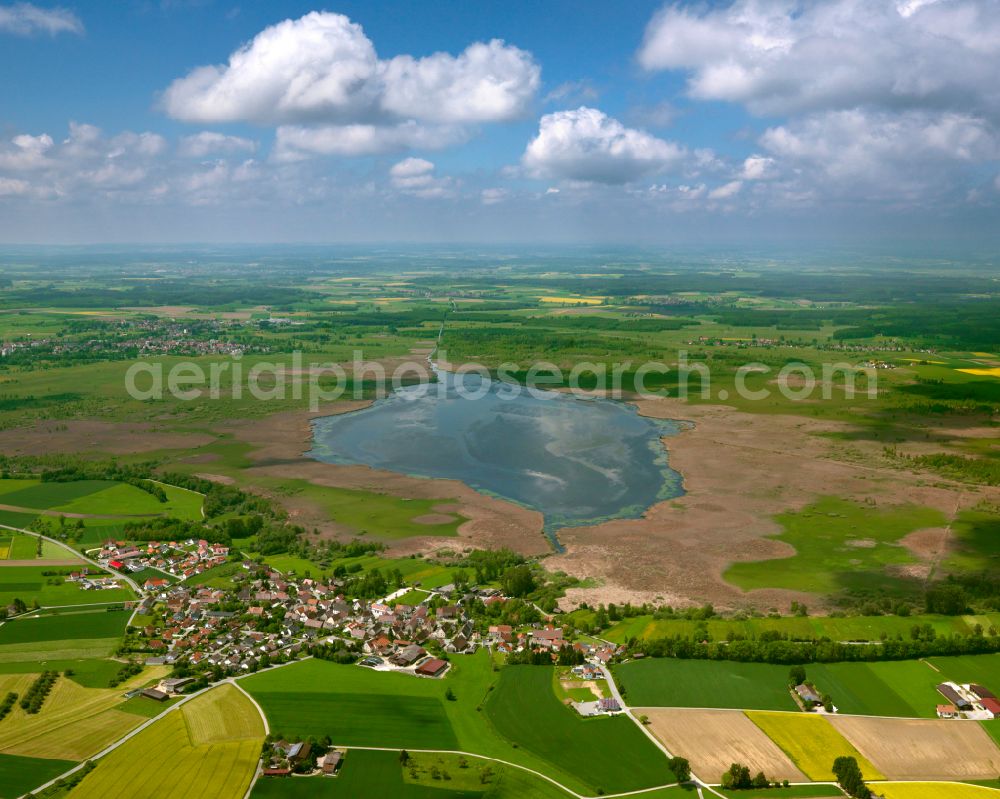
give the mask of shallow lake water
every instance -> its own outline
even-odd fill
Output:
[[[633,406],[624,403],[523,389],[513,398],[510,386],[475,375],[437,372],[439,383],[403,388],[363,410],[314,420],[312,458],[329,463],[363,465],[415,476],[456,479],[482,492],[507,499],[542,512],[549,537],[557,544],[555,532],[562,527],[588,525],[615,518],[639,518],[651,504],[683,494],[680,475],[669,467],[662,437],[678,433],[677,422],[641,417]]]

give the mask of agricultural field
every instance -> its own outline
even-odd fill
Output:
[[[73,761],[49,759],[0,754],[0,799],[15,799],[38,785],[56,777],[77,765]]]
[[[781,514],[775,519],[785,530],[774,538],[794,547],[796,554],[788,558],[733,564],[725,573],[725,579],[742,589],[773,588],[828,594],[839,590],[863,588],[885,578],[887,567],[914,563],[917,559],[898,544],[899,540],[918,530],[943,526],[947,522],[941,513],[931,508],[909,505],[875,507],[834,497],[825,497],[800,511]]]
[[[497,687],[488,697],[484,710],[500,734],[550,763],[561,771],[575,774],[598,792],[620,792],[652,787],[671,780],[663,778],[666,770],[658,752],[631,720],[623,716],[583,719],[573,710],[559,703],[552,690],[552,668],[536,666],[509,666],[502,669]]]
[[[826,663],[806,664],[807,679],[822,693],[829,694],[840,713],[847,714],[934,718],[936,707],[942,700],[935,686],[947,680],[963,683],[976,682],[987,685],[1000,685],[1000,655],[979,655],[960,658],[933,658],[926,660]],[[633,661],[615,667],[616,676],[632,707],[712,707],[757,710],[797,710],[787,688],[788,667],[777,665],[663,658]]]
[[[222,686],[189,701],[179,710],[173,710],[97,762],[97,768],[84,778],[72,794],[73,799],[130,799],[135,796],[152,795],[166,799],[185,799],[194,795],[206,799],[241,799],[248,789],[256,767],[263,738],[263,725],[252,704],[235,687]],[[238,721],[219,723],[205,717],[214,715],[220,709],[232,713]],[[221,700],[210,695],[214,691],[222,691],[226,696]],[[193,737],[192,728],[197,731],[198,741]]]
[[[0,726],[0,753],[79,761],[90,757],[140,724],[142,720],[138,715],[121,711],[124,692],[165,676],[167,668],[151,667],[115,688],[88,688],[65,676],[60,676],[39,713],[28,715],[19,707],[15,707]],[[30,674],[2,676],[4,682],[34,677]],[[36,671],[45,664],[35,664]]]
[[[386,540],[401,539],[416,536],[452,537],[457,535],[458,528],[466,519],[455,511],[447,499],[407,499],[380,493],[313,485],[303,480],[284,481],[273,489],[281,495],[303,499],[315,505],[348,534],[368,536]]]
[[[94,590],[83,590],[78,584],[66,581],[66,577],[74,570],[72,566],[16,566],[0,564],[0,605],[9,605],[16,599],[20,599],[29,605],[36,601],[43,606],[98,604],[124,601],[135,598],[132,590],[128,587]]]
[[[5,622],[0,627],[0,653],[3,646],[8,644],[80,639],[119,639],[123,633],[131,612],[126,610],[108,610],[101,608],[87,608],[35,616],[29,615]]]
[[[998,799],[1000,795],[999,789],[955,782],[915,782],[886,782],[873,786],[886,799]]]
[[[869,717],[831,716],[829,722],[889,780],[972,780],[995,779],[1000,772],[1000,749],[979,723],[940,720],[888,719]]]
[[[420,680],[407,675],[374,673],[356,666],[342,666],[318,660],[309,660],[298,664],[254,675],[241,681],[242,686],[251,693],[265,711],[272,731],[283,736],[318,737],[329,735],[336,746],[382,746],[402,748],[458,749],[458,743],[444,706],[443,692],[438,681]]]
[[[633,707],[655,707],[734,708],[768,710],[795,710],[797,706],[788,692],[788,667],[767,664],[688,660],[664,658],[633,661],[614,667],[614,675],[629,705]]]
[[[361,750],[349,750],[339,774],[335,779],[318,777],[306,779],[259,779],[251,795],[252,799],[382,799],[389,797],[401,799],[470,799],[484,796],[488,789],[490,799],[521,799],[526,796],[535,799],[567,799],[570,795],[549,783],[517,769],[486,761],[469,760],[469,771],[477,780],[484,766],[489,766],[493,774],[488,784],[465,787],[470,780],[462,774],[454,756],[436,756],[453,779],[412,781],[400,765],[397,753]],[[421,764],[429,756],[412,754],[413,761]],[[660,799],[653,794],[649,799]]]
[[[162,503],[151,494],[129,484],[108,480],[82,480],[67,482],[44,482],[32,479],[8,479],[0,479],[0,504],[13,511],[26,513],[48,511],[68,514],[75,518],[91,516],[118,517],[169,516],[185,519],[199,518],[202,499],[200,494],[182,488],[161,484],[167,496],[167,502]]]
[[[753,775],[761,771],[771,779],[803,782],[809,779],[784,752],[744,714],[737,710],[710,710],[647,708],[640,712],[649,718],[649,729],[673,753],[688,758],[695,775],[708,782],[717,782],[734,761],[747,765]]]
[[[841,756],[850,756],[856,759],[866,781],[884,778],[874,766],[830,725],[824,716],[815,714],[766,712],[754,711],[745,713],[747,717],[790,757],[799,769],[811,780],[828,781],[835,779],[832,769],[833,760]]]

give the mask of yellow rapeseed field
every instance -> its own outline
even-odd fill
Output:
[[[993,367],[991,368],[970,368],[958,369],[957,371],[977,376],[1000,377],[1000,367]]]
[[[871,786],[876,793],[883,795],[888,799],[1000,799],[1000,790],[986,787],[954,782],[895,782],[893,783],[879,783]]]
[[[783,750],[803,773],[813,780],[833,780],[832,766],[834,759],[840,756],[855,756],[865,779],[882,779],[883,775],[866,759],[821,715],[815,714],[747,711],[746,715]]]
[[[539,298],[541,302],[571,304],[599,305],[603,304],[603,299],[594,297],[570,297],[544,296]]]

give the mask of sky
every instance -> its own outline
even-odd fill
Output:
[[[996,246],[1000,235],[1000,0],[736,0],[732,2],[595,2],[591,0],[479,0],[474,3],[403,0],[313,3],[224,0],[138,0],[12,4],[0,0],[0,243],[185,242],[380,242],[713,244],[809,242],[975,248]]]

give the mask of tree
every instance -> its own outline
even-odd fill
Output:
[[[448,701],[456,701],[456,697],[451,687],[448,687],[445,693],[445,699]]]
[[[668,762],[668,767],[674,775],[677,782],[688,782],[691,778],[691,768],[688,760],[682,757],[672,757]]]
[[[503,591],[506,595],[514,597],[524,597],[533,592],[536,586],[535,579],[529,567],[523,564],[507,569],[503,574],[501,580]]]
[[[789,672],[789,679],[790,685],[795,686],[803,684],[806,680],[807,675],[804,666],[796,665],[791,668]]]
[[[405,767],[409,761],[410,757],[407,750],[404,749],[399,752],[399,761],[401,765]]]

